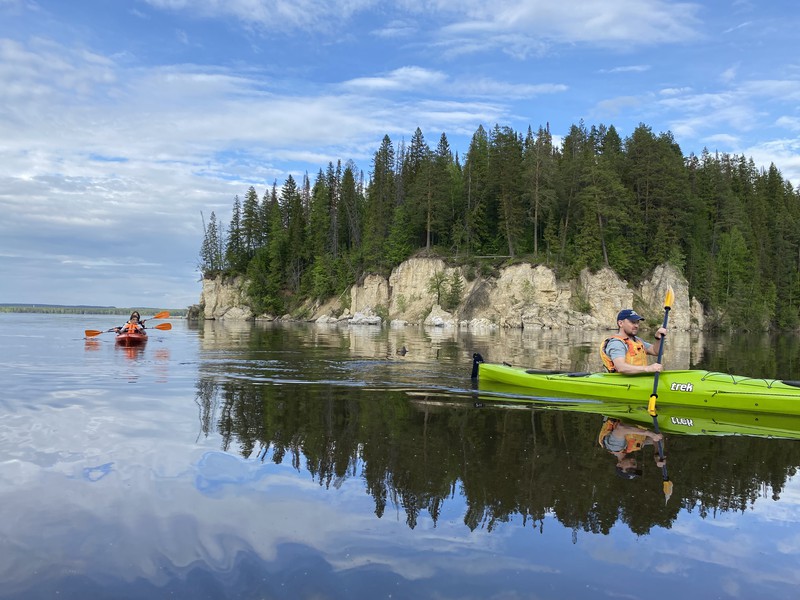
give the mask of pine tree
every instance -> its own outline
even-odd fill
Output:
[[[479,126],[471,140],[463,171],[464,215],[460,230],[455,236],[470,253],[478,254],[488,252],[493,231],[494,215],[490,214],[489,167],[489,137],[483,126]]]
[[[281,195],[286,222],[286,242],[285,251],[286,257],[284,279],[293,292],[299,292],[305,260],[305,234],[306,230],[305,215],[302,198],[302,194],[297,188],[295,180],[289,175],[282,189]]]
[[[556,197],[555,181],[555,153],[549,128],[544,128],[540,126],[535,137],[529,127],[524,146],[524,169],[528,203],[528,219],[531,223],[532,247],[534,257],[538,257],[540,252],[540,239],[543,234],[545,221],[543,216],[554,211],[554,205]]]
[[[204,233],[204,237],[200,255],[200,263],[199,267],[204,277],[213,275],[220,272],[225,268],[224,261],[224,235],[218,226],[216,216],[213,210],[209,217],[208,224],[203,223]]]
[[[523,250],[522,243],[525,221],[525,207],[523,202],[522,177],[523,147],[519,136],[509,128],[496,126],[492,133],[489,156],[489,179],[492,196],[496,201],[498,220],[498,229],[497,233],[498,245],[502,244],[507,250],[509,255],[513,257]]]
[[[228,234],[225,254],[227,263],[234,273],[243,273],[247,267],[248,259],[243,240],[241,221],[241,202],[238,195],[235,195],[231,220],[228,229]]]
[[[260,216],[259,199],[255,189],[252,185],[246,193],[244,202],[242,206],[241,223],[241,237],[242,251],[248,262],[253,256],[257,248],[261,246],[263,242],[263,236]]]
[[[364,269],[380,271],[385,267],[385,246],[389,233],[390,225],[393,221],[396,193],[395,160],[394,150],[389,136],[384,136],[380,147],[373,158],[373,167],[371,183],[368,187],[364,218],[363,247]]]

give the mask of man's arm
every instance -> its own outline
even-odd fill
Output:
[[[645,349],[646,353],[653,356],[658,356],[661,346],[663,338],[666,335],[667,331],[664,327],[660,327],[655,333],[655,342],[652,344],[646,344]]]
[[[612,360],[617,372],[625,374],[649,373],[660,372],[663,366],[659,363],[655,363],[644,366],[632,365],[626,362],[624,357],[619,357]]]

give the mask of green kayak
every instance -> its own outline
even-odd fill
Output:
[[[691,407],[718,410],[785,415],[800,415],[800,382],[747,377],[700,370],[664,370],[659,377],[657,395],[659,411],[665,406]],[[474,354],[472,378],[477,379],[480,390],[502,387],[507,391],[534,396],[604,400],[646,406],[653,389],[654,375],[626,375],[615,373],[571,373],[533,370],[501,364],[486,363],[479,354]]]

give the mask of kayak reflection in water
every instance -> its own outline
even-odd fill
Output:
[[[654,457],[656,465],[660,468],[664,467],[666,463],[660,457],[655,445],[663,439],[663,435],[646,429],[642,427],[625,424],[618,419],[605,417],[598,439],[599,445],[616,457],[617,461],[615,469],[618,476],[625,479],[631,479],[641,476],[642,472],[635,457],[631,454],[647,445],[654,446]]]
[[[133,311],[130,316],[128,321],[122,326],[113,328],[118,333],[144,333],[145,327],[143,323],[140,323],[140,315],[138,311]]]

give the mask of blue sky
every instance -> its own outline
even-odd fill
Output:
[[[261,195],[276,179],[280,187],[288,174],[316,173],[330,161],[351,160],[369,176],[373,153],[386,133],[396,142],[409,139],[418,126],[432,147],[445,132],[453,149],[463,155],[477,127],[509,126],[519,131],[547,123],[558,141],[574,123],[614,125],[624,138],[641,122],[658,132],[671,131],[685,155],[709,150],[746,155],[765,167],[773,162],[795,186],[800,185],[800,23],[796,2],[624,0],[494,0],[490,2],[421,0],[0,0],[0,301],[182,308],[199,300],[198,250],[202,241],[201,211],[228,220],[233,199],[253,184]]]

